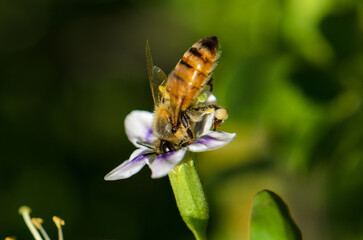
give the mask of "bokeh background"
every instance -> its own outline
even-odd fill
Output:
[[[16,236],[20,239],[31,239],[30,235],[17,211],[24,203],[32,208],[34,216],[42,217],[49,234],[55,238],[56,230],[51,221],[53,214],[65,218],[64,239],[194,239],[178,214],[168,178],[152,180],[148,167],[128,180],[105,182],[103,176],[129,157],[134,148],[125,135],[123,123],[125,116],[132,110],[153,110],[153,104],[146,73],[145,52],[145,40],[149,40],[155,64],[167,72],[171,71],[184,52],[195,42],[204,36],[215,35],[219,37],[222,54],[214,75],[214,92],[221,105],[228,108],[230,117],[220,130],[237,133],[237,138],[225,148],[196,155],[196,163],[210,203],[211,218],[208,233],[209,239],[248,239],[249,220],[253,197],[259,191],[266,188],[276,192],[285,200],[305,239],[363,239],[363,113],[362,109],[363,85],[363,3],[358,0],[224,0],[181,1],[55,0],[0,0],[0,112],[1,116],[0,171],[0,237]]]

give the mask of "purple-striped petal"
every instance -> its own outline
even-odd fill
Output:
[[[156,138],[152,131],[153,115],[152,113],[145,111],[133,111],[129,114],[128,114],[125,120],[125,130],[128,137],[131,142],[137,147],[143,146],[142,145],[137,143],[145,143],[150,145],[154,142]]]
[[[152,161],[147,161],[147,163],[152,171],[152,178],[160,178],[166,176],[183,158],[187,150],[188,149],[184,148],[179,150],[178,150],[159,155]]]
[[[107,180],[116,180],[128,178],[140,171],[146,163],[153,155],[149,155],[145,156],[143,155],[149,152],[149,150],[141,149],[136,149],[132,154],[129,159],[125,161],[120,165],[107,174],[104,179]]]
[[[235,133],[231,134],[231,133],[215,131],[210,131],[210,132],[204,135],[194,142],[187,147],[189,151],[196,152],[200,152],[217,149],[226,145],[234,139],[236,135]]]

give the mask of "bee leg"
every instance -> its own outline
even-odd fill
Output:
[[[215,118],[214,119],[212,126],[213,131],[217,131],[215,130],[220,127],[220,126],[223,122],[224,121],[216,118]]]
[[[213,90],[213,78],[211,77],[206,84],[207,85],[210,87],[210,92],[214,91]]]
[[[172,129],[172,133],[176,133],[179,128],[179,124],[175,124],[177,125],[173,125]]]
[[[218,105],[214,104],[208,104],[210,105],[206,105],[194,108],[192,109],[194,110],[200,112],[198,111],[202,112],[205,112],[211,109],[212,109],[216,110],[220,108]]]
[[[153,145],[149,143],[137,140],[136,143],[150,149],[153,149]]]
[[[184,112],[183,112],[181,116],[181,122],[186,130],[187,134],[188,134],[189,142],[190,144],[193,141],[194,137],[194,135],[191,129],[190,130],[190,125],[189,123],[191,119],[190,118],[188,114]]]
[[[190,128],[187,128],[186,131],[189,139],[187,140],[182,140],[179,144],[179,145],[181,148],[185,147],[189,145],[193,142],[194,138],[194,135]]]
[[[186,129],[189,139],[192,141],[194,139],[194,135],[190,128],[188,128]]]
[[[184,112],[181,114],[181,123],[183,124],[184,128],[188,128],[189,126],[189,121],[190,119],[188,115]]]
[[[220,126],[223,122],[225,120],[228,118],[228,114],[226,109],[217,105],[213,104],[209,104],[211,105],[202,106],[197,108],[192,109],[198,112],[206,112],[211,109],[214,109],[215,113],[215,116],[213,121],[212,128],[214,130],[216,130],[216,128],[220,127]]]

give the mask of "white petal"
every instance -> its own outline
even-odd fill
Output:
[[[205,134],[206,133],[211,129],[213,123],[215,111],[212,111],[214,112],[205,115],[201,121],[196,124],[195,130],[197,134],[198,137]],[[217,100],[215,96],[209,91],[205,91],[207,94],[207,101],[203,104],[217,104]]]
[[[234,139],[236,135],[235,133],[231,134],[231,133],[215,131],[210,131],[210,132],[204,135],[194,142],[187,147],[189,151],[195,152],[199,152],[217,149],[226,145]]]
[[[166,176],[183,158],[187,150],[188,149],[184,148],[182,149],[170,152],[156,156],[155,160],[146,162],[152,170],[152,178],[160,178]]]
[[[206,103],[211,104],[211,103],[216,104],[217,104],[217,99],[212,92],[208,91],[204,91],[207,93],[207,99]]]
[[[153,156],[151,155],[144,156],[145,153],[148,153],[148,150],[142,149],[136,149],[132,154],[129,159],[125,161],[120,165],[114,169],[103,178],[106,180],[116,180],[128,178],[140,171],[146,163],[146,160],[150,159]]]
[[[131,142],[137,147],[143,146],[140,144],[137,143],[139,142],[143,143],[152,144],[155,140],[156,138],[152,131],[153,115],[152,113],[145,111],[139,111],[135,110],[137,111],[133,111],[129,114],[127,116],[125,120],[125,130],[128,137]]]
[[[212,126],[214,118],[214,115],[215,111],[212,112],[207,114],[206,114],[203,116],[201,121],[195,123],[195,125],[194,132],[195,132],[197,137],[199,137],[209,132]]]
[[[214,110],[212,113],[206,115],[204,119],[203,120],[203,125],[204,123],[202,131],[198,133],[198,136],[204,135],[208,132],[209,132],[212,126],[214,118],[215,112]]]

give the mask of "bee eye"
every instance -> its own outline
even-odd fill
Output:
[[[167,141],[163,141],[161,144],[161,149],[163,153],[165,153],[175,150],[171,143]]]

